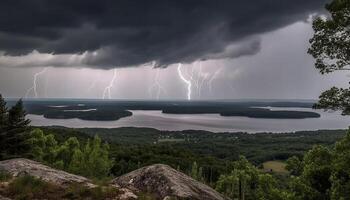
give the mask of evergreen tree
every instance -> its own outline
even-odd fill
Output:
[[[26,112],[24,109],[23,102],[21,98],[9,111],[8,118],[8,128],[11,129],[22,129],[26,128],[29,124],[30,122],[30,120],[25,118],[26,116]]]
[[[9,155],[12,156],[10,157],[15,156],[15,157],[19,155],[22,156],[29,151],[29,147],[27,143],[28,135],[27,129],[30,122],[30,120],[26,119],[26,113],[24,109],[22,100],[21,99],[9,110],[8,115],[8,123],[6,127],[6,132],[4,135],[4,140],[3,140],[5,144],[4,147]]]
[[[0,93],[0,132],[4,131],[5,127],[6,128],[8,120],[8,109],[7,111],[6,103],[4,99]]]
[[[3,158],[5,153],[4,154],[5,148],[4,150],[5,145],[5,141],[6,129],[8,122],[8,111],[6,105],[6,103],[4,99],[0,93],[0,159],[2,159]]]

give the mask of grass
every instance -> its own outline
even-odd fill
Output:
[[[2,170],[0,170],[0,182],[4,182],[10,180],[12,177],[10,174]]]
[[[23,200],[46,199],[73,199],[80,200],[91,199],[96,200],[113,199],[119,194],[119,190],[117,188],[110,186],[98,186],[94,188],[89,188],[78,183],[72,184],[66,188],[61,187],[44,181],[38,178],[29,175],[25,175],[17,178],[12,181],[8,186],[8,187],[0,191],[0,194],[4,196],[9,197],[12,199]]]
[[[263,166],[263,170],[268,172],[283,173],[288,173],[288,172],[285,167],[286,167],[286,164],[284,162],[280,161],[267,161],[262,164]]]
[[[113,199],[119,194],[119,190],[116,188],[109,186],[100,186],[93,188],[89,188],[81,185],[77,183],[78,184],[73,184],[68,188],[67,188],[66,192],[63,196],[64,199],[82,199],[80,200],[87,199],[100,200],[109,199]]]
[[[61,193],[62,189],[62,188],[46,182],[40,179],[30,176],[26,175],[21,177],[20,177],[11,182],[8,187],[6,192],[6,196],[9,196],[15,199],[21,200],[40,199],[53,199],[57,197],[56,193]]]

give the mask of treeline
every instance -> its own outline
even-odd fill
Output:
[[[345,137],[336,143],[335,147],[330,148],[320,145],[316,145],[304,155],[301,159],[295,156],[288,159],[286,168],[289,170],[290,174],[286,177],[282,179],[272,174],[265,173],[258,169],[243,157],[238,160],[233,162],[231,172],[226,174],[221,175],[216,184],[216,189],[226,195],[234,199],[258,199],[281,200],[345,200],[350,199],[350,131]]]
[[[33,159],[53,167],[77,174],[92,178],[103,178],[110,175],[110,170],[113,166],[113,162],[109,157],[109,145],[106,143],[102,143],[101,139],[97,136],[91,140],[87,139],[84,144],[79,141],[77,137],[69,137],[59,142],[56,140],[54,135],[45,133],[39,129],[33,129],[29,126],[30,120],[26,119],[26,111],[24,110],[23,103],[21,99],[12,107],[8,110],[5,101],[0,94],[0,159],[7,159],[17,157],[25,157]]]

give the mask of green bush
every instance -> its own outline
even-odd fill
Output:
[[[39,199],[48,198],[49,193],[60,193],[60,188],[56,186],[34,177],[32,176],[26,175],[16,179],[9,184],[8,193],[8,195],[15,198],[16,199],[21,199],[25,200],[30,199]]]

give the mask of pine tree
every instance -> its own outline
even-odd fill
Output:
[[[8,119],[8,123],[9,129],[21,129],[25,128],[29,125],[30,121],[30,120],[25,118],[26,116],[26,112],[24,109],[23,102],[21,98],[9,111]]]
[[[8,111],[6,105],[6,103],[4,99],[0,93],[0,158],[1,160],[4,156],[4,154],[5,148],[4,150],[5,145],[5,141],[6,129],[8,122]]]
[[[5,144],[4,147],[9,155],[14,156],[19,156],[19,155],[23,156],[23,154],[28,152],[30,147],[28,146],[26,139],[27,141],[29,135],[27,131],[28,126],[30,122],[30,120],[26,119],[26,113],[24,109],[22,100],[21,99],[9,110],[8,115],[8,124],[6,127],[6,133],[4,136],[4,140],[3,140]]]
[[[8,111],[6,105],[6,103],[4,99],[0,93],[0,132],[4,131],[4,129],[5,129],[7,125],[8,115]]]
[[[198,178],[198,167],[197,162],[194,161],[192,165],[191,170],[190,176],[195,179],[197,180]]]

